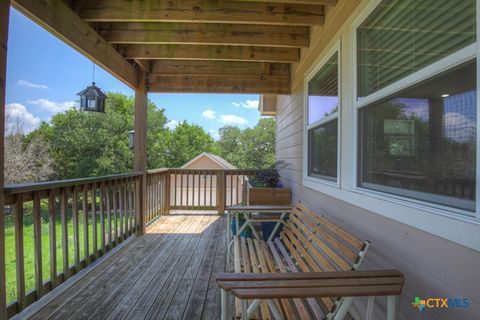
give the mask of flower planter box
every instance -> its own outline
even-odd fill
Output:
[[[249,188],[248,201],[250,205],[291,205],[291,190],[288,188],[274,188],[262,187],[260,188],[254,187]]]

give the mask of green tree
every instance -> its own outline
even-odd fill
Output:
[[[203,128],[195,124],[190,124],[183,120],[174,130],[168,132],[165,136],[165,147],[159,154],[159,156],[164,158],[163,162],[167,164],[170,167],[179,167],[181,166],[202,152],[211,152],[215,151],[215,147],[214,142],[210,135],[207,134]]]
[[[261,169],[271,167],[275,162],[275,140],[276,122],[274,118],[264,118],[259,120],[255,127],[242,130],[237,127],[225,126],[219,130],[220,138],[217,143],[219,155],[237,167],[244,169]]]
[[[133,121],[134,117],[134,99],[118,93],[109,93],[107,101],[105,114],[97,113],[82,112],[77,109],[73,109],[54,115],[50,123],[42,123],[40,127],[29,135],[28,139],[40,137],[50,142],[51,150],[51,156],[54,160],[54,168],[58,179],[63,179],[105,175],[131,171],[133,167],[133,152],[128,149],[128,131],[134,127]],[[162,137],[167,130],[164,127],[166,120],[163,109],[157,109],[153,103],[149,102],[148,109],[147,148],[149,152],[147,158],[149,169],[161,165],[161,160],[156,157],[158,150],[161,146]]]

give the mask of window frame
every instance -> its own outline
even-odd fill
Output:
[[[351,89],[352,93],[353,124],[352,133],[356,137],[352,139],[354,152],[352,173],[350,182],[353,190],[369,197],[397,203],[406,206],[418,206],[448,215],[457,217],[462,216],[480,218],[480,171],[480,112],[477,111],[476,161],[475,211],[471,211],[408,197],[372,189],[361,186],[361,161],[360,138],[359,113],[362,108],[367,107],[378,101],[398,92],[408,88],[437,75],[448,71],[455,67],[474,59],[477,59],[477,110],[480,105],[480,72],[479,25],[480,19],[479,6],[480,0],[476,0],[476,20],[477,38],[475,42],[419,70],[364,97],[359,98],[358,94],[357,41],[357,29],[366,18],[372,13],[382,0],[375,0],[368,4],[351,25],[350,34],[351,63],[352,85]]]
[[[460,214],[451,208],[423,202],[414,199],[382,193],[367,189],[358,188],[356,184],[357,179],[358,115],[356,107],[356,27],[374,10],[381,0],[362,0],[355,10],[336,32],[328,42],[319,42],[314,46],[320,45],[321,49],[312,49],[316,56],[313,59],[307,51],[306,61],[313,60],[305,70],[301,71],[303,75],[299,82],[305,84],[304,79],[318,63],[324,61],[323,57],[328,56],[332,51],[332,46],[341,44],[341,48],[339,52],[340,84],[341,113],[339,126],[340,132],[339,140],[340,144],[339,152],[341,164],[339,169],[340,179],[340,186],[324,182],[318,179],[306,178],[306,116],[305,104],[302,100],[303,115],[299,118],[303,128],[302,154],[304,159],[301,160],[303,176],[302,183],[306,197],[313,199],[333,201],[334,208],[343,208],[351,206],[351,210],[365,210],[373,215],[371,219],[390,220],[405,225],[450,241],[474,250],[480,253],[480,211],[477,206],[476,216]],[[480,47],[480,0],[476,0],[477,31],[477,42],[473,45]],[[480,130],[477,130],[477,159],[480,159]],[[480,106],[480,80],[477,83],[477,105]],[[477,79],[480,79],[480,62],[479,55],[477,52]],[[476,181],[480,181],[480,161],[477,161]],[[480,129],[480,112],[477,112],[477,122]],[[304,88],[299,94],[305,99]],[[480,201],[478,187],[476,198]],[[293,89],[299,84],[294,82]],[[368,103],[364,98],[361,103]],[[302,69],[303,65],[298,68]]]
[[[340,188],[341,154],[340,150],[341,142],[341,116],[342,112],[341,71],[341,58],[340,41],[336,41],[317,63],[313,64],[316,66],[304,77],[304,95],[303,112],[304,116],[303,131],[303,183],[305,184],[321,186],[323,185],[332,186],[336,188]],[[308,84],[323,67],[334,55],[337,55],[338,69],[337,73],[338,95],[338,108],[337,112],[331,114],[317,121],[310,124],[308,122]],[[336,120],[337,122],[337,176],[333,180],[331,176],[316,175],[309,175],[309,131]]]

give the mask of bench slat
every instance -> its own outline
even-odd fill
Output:
[[[295,279],[299,280],[304,279],[308,280],[311,279],[323,279],[356,278],[366,278],[389,277],[398,277],[403,278],[403,274],[397,270],[390,269],[392,270],[378,270],[356,271],[346,271],[324,272],[316,272],[294,273],[293,272],[285,273],[252,274],[224,273],[218,273],[216,277],[216,281],[243,281],[282,280]]]
[[[300,223],[293,216],[292,219],[302,231],[306,233],[308,237],[315,241],[315,243],[319,248],[314,248],[311,243],[308,243],[312,250],[316,250],[320,251],[323,255],[327,257],[331,260],[337,265],[339,270],[344,270],[344,271],[352,269],[352,265],[347,262],[340,256],[330,248],[330,246],[313,235],[304,225]],[[299,233],[298,229],[294,227],[292,222],[288,222],[286,227],[294,232]]]
[[[316,220],[318,224],[323,226],[334,234],[343,239],[359,250],[363,247],[363,242],[346,231],[329,221],[325,218],[319,215],[310,209],[306,207],[301,203],[297,203],[295,206],[303,212],[308,214]]]
[[[251,238],[247,238],[247,241],[250,255],[251,263],[253,268],[253,272],[255,273],[259,273],[260,272],[259,268],[259,264],[256,256],[255,251],[252,240]],[[270,319],[270,311],[269,311],[267,303],[263,300],[260,305],[260,309],[262,317],[263,320]]]
[[[272,268],[268,265],[267,258],[264,251],[262,247],[262,242],[258,241],[257,239],[253,239],[254,244],[259,258],[261,268],[264,273],[273,272],[274,272],[274,268]],[[284,311],[284,315],[286,315],[288,320],[289,319],[295,319],[295,314],[294,316],[293,311],[290,306],[288,299],[282,299],[281,298],[280,303],[282,306]],[[275,303],[277,304],[277,308],[281,309],[276,300]]]
[[[397,284],[393,285],[364,286],[344,287],[329,287],[307,288],[290,288],[286,291],[284,288],[266,289],[233,289],[232,293],[241,299],[268,299],[293,298],[332,297],[341,296],[345,297],[352,296],[379,296],[400,295],[402,288],[402,284]]]
[[[298,288],[319,287],[352,286],[373,286],[378,285],[399,284],[403,284],[403,278],[399,277],[383,277],[381,278],[351,278],[329,279],[325,279],[291,280],[293,279],[285,280],[273,280],[251,281],[225,281],[219,282],[219,286],[228,291],[233,289],[242,288],[248,288],[252,289],[261,288]]]
[[[309,318],[309,314],[304,303],[302,299],[294,298],[296,299],[293,299],[294,304],[298,312],[302,319],[307,319]],[[287,272],[287,269],[280,257],[280,256],[277,251],[273,242],[269,242],[268,244],[276,262],[281,272]],[[293,273],[289,273],[287,274],[291,274]]]
[[[301,263],[300,266],[300,270],[296,267],[290,257],[287,253],[280,240],[277,237],[277,244],[284,257],[291,268],[292,272],[308,272],[310,271],[306,266],[304,263],[305,267],[303,267]],[[323,316],[323,312],[321,308],[316,300],[312,298],[307,299],[308,304],[314,313],[315,315],[320,314]],[[294,256],[296,260],[298,259],[298,255],[294,249],[293,251],[290,247],[289,249],[290,251]],[[316,316],[317,319],[320,316]],[[328,304],[327,307],[328,309]]]
[[[329,243],[336,249],[344,255],[350,262],[354,262],[359,252],[355,252],[349,247],[337,239],[332,235],[328,232],[323,229],[315,223],[314,218],[309,215],[303,215],[297,210],[293,210],[290,217],[294,217],[301,223],[307,227],[311,233],[313,238],[319,238]]]

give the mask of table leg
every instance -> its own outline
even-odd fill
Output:
[[[285,212],[283,212],[280,217],[280,218],[279,222],[278,220],[274,228],[267,241],[269,242],[269,241],[273,240],[274,237],[277,232],[277,231],[282,223],[284,218],[287,213]]]
[[[387,320],[393,320],[395,319],[396,307],[396,302],[397,296],[388,296],[387,299]]]

